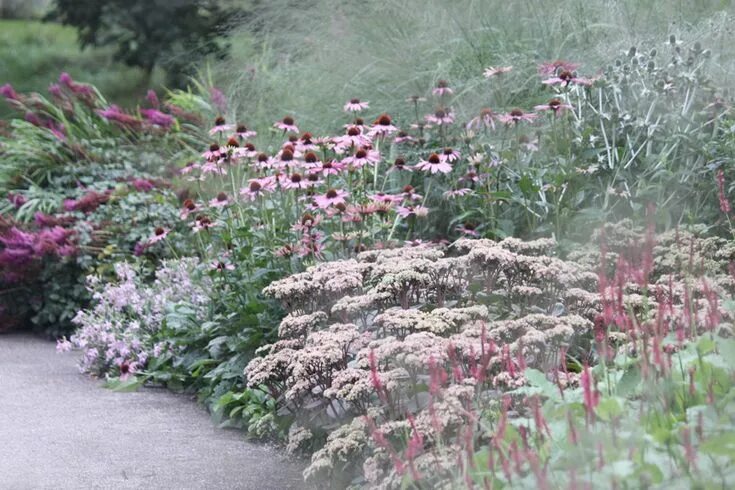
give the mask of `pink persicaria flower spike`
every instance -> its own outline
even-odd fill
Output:
[[[577,76],[571,71],[565,70],[556,75],[542,81],[543,84],[552,86],[555,85],[560,85],[564,87],[571,85],[577,85],[588,86],[592,85],[594,80],[587,78]]]
[[[293,189],[305,189],[311,186],[310,182],[306,178],[296,171],[286,178],[280,181],[282,188],[290,190]]]
[[[445,147],[439,155],[441,160],[447,162],[454,162],[460,158],[460,152],[450,147]]]
[[[498,120],[503,123],[507,125],[515,125],[521,122],[533,122],[537,118],[537,114],[531,113],[526,113],[522,110],[517,108],[508,113],[502,114],[498,116]]]
[[[243,124],[238,124],[235,129],[235,136],[243,140],[255,137],[258,134],[254,131],[250,130]]]
[[[555,115],[562,114],[567,110],[572,108],[571,105],[564,102],[558,98],[553,98],[546,104],[538,105],[534,107],[534,110],[539,111],[551,111]]]
[[[554,61],[541,63],[538,67],[538,71],[539,75],[544,76],[552,76],[564,71],[574,72],[576,70],[582,65],[562,60],[556,60]]]
[[[20,98],[18,94],[14,89],[11,84],[7,83],[0,87],[0,93],[6,100],[11,101],[18,101]]]
[[[224,118],[220,116],[215,119],[215,123],[213,127],[209,131],[209,135],[215,135],[219,133],[223,133],[232,131],[236,127],[233,125],[227,124]]]
[[[157,227],[154,231],[153,236],[148,239],[147,244],[151,245],[160,241],[164,240],[171,231],[161,227]]]
[[[160,108],[160,102],[158,97],[155,91],[151,89],[149,89],[146,95],[146,99],[151,106],[151,107],[156,109]]]
[[[454,93],[452,89],[449,86],[448,82],[445,80],[438,80],[436,87],[432,91],[433,94],[438,96],[451,95]]]
[[[512,66],[507,66],[495,67],[489,66],[491,67],[486,68],[483,73],[485,78],[489,79],[490,78],[510,72],[513,69]]]
[[[385,136],[389,135],[398,131],[398,128],[392,124],[392,118],[387,114],[383,114],[377,118],[367,134],[372,137],[379,136]]]
[[[216,197],[209,201],[209,206],[217,208],[223,208],[230,204],[230,200],[228,196],[225,192],[219,192]]]
[[[140,112],[148,123],[152,125],[167,129],[171,128],[175,121],[174,117],[168,114],[166,114],[156,109],[141,109]]]
[[[101,109],[96,111],[98,115],[107,120],[122,126],[137,127],[141,125],[141,120],[136,117],[126,113],[118,106],[113,104],[105,109]]]
[[[448,125],[454,123],[454,115],[449,108],[438,108],[433,114],[429,114],[424,117],[427,122],[439,125]]]
[[[350,167],[350,168],[357,169],[361,168],[366,165],[372,165],[378,163],[380,160],[380,153],[377,151],[363,147],[360,148],[352,155],[343,159],[341,163]]]
[[[483,108],[478,115],[470,120],[467,125],[467,129],[473,129],[478,130],[487,128],[495,130],[495,121],[497,117],[495,113],[489,108]]]
[[[324,195],[318,195],[314,197],[314,202],[318,208],[324,209],[340,204],[345,204],[345,198],[349,195],[346,191],[342,190],[333,189],[329,189]]]
[[[240,190],[240,195],[249,201],[254,201],[257,199],[275,191],[276,186],[275,181],[272,177],[264,177],[266,178],[254,179],[249,179],[248,186]]]
[[[450,173],[452,170],[452,165],[445,161],[436,153],[432,153],[426,160],[422,160],[417,164],[415,166],[416,169],[434,174],[439,173]]]
[[[299,129],[296,125],[294,119],[290,116],[285,116],[282,120],[275,123],[274,127],[281,130],[285,133],[288,132],[299,133]]]
[[[359,112],[368,108],[369,108],[369,103],[360,101],[360,99],[354,98],[346,103],[343,107],[344,112]]]

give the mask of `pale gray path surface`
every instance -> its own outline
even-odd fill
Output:
[[[146,389],[130,393],[117,393],[100,387],[100,382],[80,374],[76,366],[76,353],[56,354],[54,344],[28,335],[0,335],[0,490],[49,489],[302,489],[301,464],[289,461],[276,449],[245,441],[241,432],[218,429],[211,421],[206,411],[188,398],[157,389]]]

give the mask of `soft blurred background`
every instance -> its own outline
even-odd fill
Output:
[[[446,77],[459,91],[457,113],[482,104],[483,90],[475,90],[483,81],[482,70],[489,65],[515,65],[513,91],[504,95],[508,104],[529,105],[542,98],[534,67],[540,61],[562,58],[583,62],[582,71],[592,75],[633,46],[655,45],[674,35],[690,43],[698,41],[713,53],[716,81],[724,87],[733,85],[733,0],[455,0],[387,0],[379,2],[329,0],[0,0],[0,77],[21,91],[42,90],[64,70],[77,79],[95,84],[108,98],[124,106],[133,104],[147,88],[182,88],[196,80],[217,85],[228,95],[230,111],[254,125],[269,122],[289,112],[315,130],[331,129],[341,104],[349,97],[365,98],[378,110],[412,106],[401,101],[411,94],[424,95],[435,80]]]

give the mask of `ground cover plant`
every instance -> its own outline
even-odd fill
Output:
[[[728,437],[733,423],[732,309],[720,301],[732,301],[732,242],[681,230],[658,236],[623,225],[605,228],[600,245],[573,254],[574,262],[552,257],[553,241],[461,240],[448,249],[424,246],[361,253],[356,260],[326,263],[272,284],[265,292],[281,300],[290,312],[280,324],[278,342],[260,350],[265,355],[252,361],[246,369],[250,387],[264,390],[276,403],[276,413],[290,421],[289,448],[294,451],[318,444],[305,478],[333,477],[336,487],[351,485],[384,488],[526,487],[531,488],[666,484],[681,479],[720,487],[733,479],[730,467],[735,453]]]

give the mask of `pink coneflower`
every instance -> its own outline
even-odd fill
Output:
[[[295,153],[293,147],[289,145],[280,151],[278,157],[279,162],[278,166],[283,169],[284,168],[297,166],[298,162],[295,158]]]
[[[225,150],[223,151],[217,143],[212,143],[207,151],[202,154],[202,157],[206,160],[210,162],[219,160],[219,158],[227,151]]]
[[[441,160],[447,162],[453,162],[459,159],[460,155],[460,152],[449,147],[445,147],[439,155]]]
[[[226,270],[233,270],[236,268],[235,267],[232,263],[228,262],[224,262],[219,260],[215,260],[210,263],[210,268],[219,272],[223,272]]]
[[[186,175],[200,168],[199,164],[195,162],[188,162],[184,167],[179,170],[180,175]]]
[[[484,77],[489,79],[490,78],[507,73],[512,71],[512,66],[493,67],[491,66],[484,70]]]
[[[346,103],[343,107],[344,112],[359,112],[369,107],[369,102],[363,102],[356,98],[353,98]]]
[[[125,381],[131,377],[135,375],[138,367],[138,363],[125,360],[120,362],[118,366],[120,375],[119,374],[120,381]]]
[[[414,104],[419,104],[417,103],[426,101],[426,98],[416,95],[412,95],[406,98],[406,102],[410,102]]]
[[[312,134],[308,132],[304,132],[301,137],[296,140],[295,145],[296,151],[299,152],[313,151],[318,149],[317,143],[313,139]]]
[[[411,167],[407,166],[406,161],[403,157],[398,157],[394,160],[393,164],[388,171],[391,172],[397,171],[400,172],[404,171],[408,172],[412,172],[413,170]]]
[[[224,118],[220,116],[215,119],[214,125],[209,131],[209,135],[215,135],[221,133],[229,132],[235,129],[235,125],[227,124]]]
[[[474,191],[469,188],[460,188],[458,189],[450,190],[443,192],[443,197],[446,199],[450,199],[458,197],[462,197],[473,193]]]
[[[333,189],[329,189],[324,195],[319,195],[314,197],[314,202],[318,208],[325,209],[332,206],[339,204],[345,204],[345,198],[349,195],[346,191],[342,190]]]
[[[335,160],[323,162],[309,169],[309,173],[321,174],[324,176],[333,175],[337,175],[343,171],[347,167],[343,164]]]
[[[337,153],[341,153],[350,148],[370,145],[372,142],[371,138],[365,135],[361,127],[354,125],[349,125],[346,130],[346,134],[341,136],[335,137],[333,140],[335,144],[335,150]]]
[[[529,152],[538,151],[538,138],[532,138],[527,135],[521,135],[519,138],[519,144],[521,148]]]
[[[397,195],[387,194],[382,192],[378,192],[378,193],[367,196],[377,204],[385,204],[392,205],[401,203],[403,200],[403,195]]]
[[[197,216],[193,225],[192,226],[194,232],[197,233],[203,230],[208,230],[216,225],[206,216]]]
[[[396,209],[397,214],[403,218],[407,218],[412,216],[419,217],[423,217],[427,216],[429,212],[429,208],[421,205],[412,206],[408,205],[409,206],[398,206]]]
[[[310,182],[299,173],[295,172],[289,176],[285,179],[281,181],[281,187],[285,189],[305,189],[311,186]]]
[[[148,239],[147,244],[151,245],[160,241],[164,240],[171,231],[164,228],[160,227],[155,228],[153,236]]]
[[[572,108],[571,105],[564,102],[558,98],[553,98],[546,104],[538,105],[534,107],[534,110],[539,111],[552,111],[554,115],[560,114],[567,110]]]
[[[532,122],[536,119],[537,115],[533,113],[526,113],[522,110],[517,108],[509,112],[498,116],[498,120],[507,125],[515,125],[523,121],[528,122]]]
[[[447,161],[443,161],[441,157],[437,153],[432,153],[426,160],[422,160],[417,164],[415,166],[416,169],[434,174],[439,173],[450,173],[452,170],[452,166]]]
[[[466,222],[464,224],[457,226],[456,230],[465,235],[474,237],[478,237],[479,235],[474,224]]]
[[[489,108],[484,108],[480,111],[479,115],[471,119],[467,125],[467,129],[478,129],[488,128],[495,129],[495,122],[496,116],[494,112]]]
[[[378,151],[361,147],[352,155],[343,159],[341,163],[349,166],[354,169],[358,169],[369,164],[375,164],[380,161],[380,154]]]
[[[566,61],[562,60],[555,60],[557,61],[547,62],[541,63],[538,67],[538,73],[542,76],[550,76],[555,75],[560,72],[567,71],[572,72],[578,69],[580,66],[579,64]]]
[[[416,193],[414,187],[410,185],[406,185],[403,189],[402,195],[405,200],[413,201],[417,201],[422,199],[422,196],[420,194]]]
[[[438,96],[451,95],[453,94],[453,90],[449,86],[448,82],[445,80],[438,80],[436,87],[432,91],[433,94]]]
[[[261,152],[255,158],[253,164],[254,165],[261,169],[270,169],[274,168],[278,166],[279,160],[272,157],[265,153]]]
[[[564,70],[557,75],[542,81],[542,84],[549,85],[561,85],[565,87],[571,84],[579,85],[588,86],[592,85],[593,80],[587,78],[575,76],[572,71]]]
[[[372,137],[377,136],[385,136],[393,133],[399,130],[392,123],[392,118],[387,114],[381,114],[375,121],[373,125],[369,130],[368,135]]]
[[[281,130],[285,133],[288,132],[299,133],[299,128],[295,124],[293,117],[289,116],[285,116],[282,120],[275,123],[273,126]]]
[[[396,135],[394,139],[394,143],[397,144],[412,142],[416,141],[415,138],[404,131],[399,131]]]
[[[308,232],[321,223],[322,218],[319,214],[314,215],[308,212],[303,215],[299,221],[292,225],[292,230],[300,232]]]
[[[240,195],[249,201],[253,201],[269,193],[274,192],[276,188],[274,177],[265,177],[258,179],[248,179],[248,186],[240,190]]]
[[[225,192],[219,192],[216,197],[209,201],[209,206],[217,208],[221,208],[225,207],[230,204],[230,200],[228,196]]]
[[[186,199],[183,204],[183,208],[180,214],[181,219],[187,219],[190,214],[197,212],[202,208],[196,204],[192,199]]]
[[[235,135],[241,139],[247,139],[255,137],[258,134],[254,131],[250,130],[243,124],[239,124],[235,129]]]
[[[446,125],[450,124],[454,122],[454,115],[450,109],[439,108],[433,113],[425,116],[425,120],[429,123],[440,125]]]

